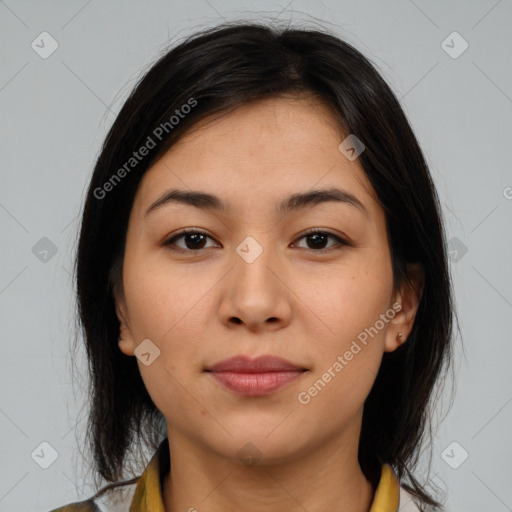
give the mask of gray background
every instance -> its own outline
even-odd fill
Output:
[[[103,137],[138,76],[168,44],[194,30],[226,19],[270,17],[314,24],[314,18],[355,45],[375,63],[400,99],[426,154],[442,200],[452,251],[452,266],[463,341],[456,339],[456,397],[435,438],[432,480],[448,492],[447,511],[512,511],[512,382],[510,368],[512,360],[512,236],[512,178],[510,152],[512,137],[512,1],[428,1],[423,0],[291,2],[216,0],[167,1],[73,1],[49,2],[0,0],[0,136],[1,158],[0,220],[2,239],[0,282],[1,332],[0,385],[0,511],[44,511],[91,495],[92,489],[81,460],[85,379],[72,383],[70,347],[74,329],[72,284],[70,272],[83,193]],[[58,49],[45,60],[30,45],[45,30],[58,42]],[[59,455],[46,470],[39,465],[49,463],[51,450],[41,442],[49,443]],[[456,30],[470,46],[459,56],[463,41],[448,35]],[[82,351],[79,355],[77,377],[86,376]]]

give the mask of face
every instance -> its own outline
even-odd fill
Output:
[[[393,294],[393,277],[384,213],[357,159],[349,161],[338,147],[345,137],[327,109],[314,100],[279,98],[247,104],[213,123],[199,125],[185,136],[145,173],[137,192],[128,224],[123,274],[123,296],[117,298],[118,314],[122,323],[119,347],[124,354],[137,357],[138,367],[153,402],[167,419],[169,440],[181,438],[226,458],[237,457],[250,443],[266,461],[291,460],[321,446],[359,435],[362,407],[376,376],[384,352],[393,350],[408,337],[420,297],[406,288]],[[236,356],[255,358],[264,355],[277,356],[293,364],[300,372],[283,371],[256,375],[222,375],[208,370],[220,362]],[[167,199],[156,204],[170,190],[215,195],[225,208]],[[294,201],[286,211],[277,208],[295,194],[308,194],[321,189],[339,189],[339,200]],[[183,235],[184,228],[193,232]]]

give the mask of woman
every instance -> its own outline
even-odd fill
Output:
[[[57,511],[130,510],[154,512],[252,510],[387,512],[439,509],[440,504],[412,474],[429,423],[433,389],[450,361],[453,305],[442,220],[437,195],[422,152],[397,99],[371,63],[353,47],[328,32],[232,22],[197,33],[161,57],[135,87],[108,134],[90,182],[82,220],[76,267],[78,304],[90,366],[92,403],[88,432],[97,474],[112,483],[87,501],[64,506]],[[143,441],[156,451],[141,475],[125,482],[128,454]]]

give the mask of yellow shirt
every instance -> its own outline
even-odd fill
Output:
[[[162,485],[163,477],[168,473],[170,465],[168,440],[166,438],[160,445],[146,467],[142,475],[134,482],[119,485],[112,488],[105,487],[90,499],[80,502],[72,503],[49,512],[164,512],[162,492]],[[415,512],[420,511],[413,502],[411,495],[400,486],[398,479],[389,465],[383,464],[380,480],[376,490],[370,512],[399,512]]]

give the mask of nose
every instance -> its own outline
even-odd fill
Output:
[[[244,243],[240,244],[232,257],[232,265],[231,270],[223,281],[221,301],[219,312],[222,322],[231,327],[241,324],[253,333],[263,330],[277,331],[287,325],[290,321],[292,306],[290,302],[291,293],[286,283],[285,261],[278,259],[270,244],[261,244],[250,238]]]

